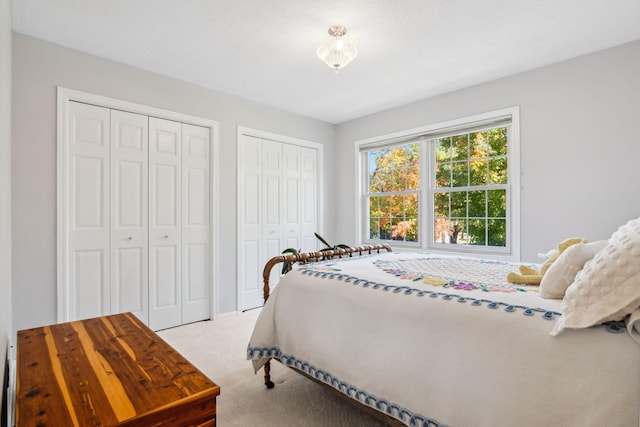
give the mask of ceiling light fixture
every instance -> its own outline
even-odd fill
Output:
[[[339,69],[343,68],[357,56],[357,49],[351,44],[346,41],[342,38],[347,32],[347,30],[344,26],[338,25],[334,25],[329,28],[328,33],[335,38],[320,45],[317,51],[318,57],[337,73]]]

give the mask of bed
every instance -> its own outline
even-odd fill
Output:
[[[576,271],[563,299],[542,299],[538,286],[505,284],[506,274],[518,270],[518,264],[493,260],[422,253],[395,253],[382,246],[273,258],[265,268],[265,304],[255,326],[246,354],[256,372],[266,366],[264,383],[271,387],[268,364],[272,358],[327,386],[351,400],[382,415],[393,424],[417,426],[639,426],[640,405],[640,350],[638,334],[640,322],[640,220],[633,224],[632,238],[614,235]],[[267,270],[285,260],[302,262],[282,278],[270,293]],[[621,259],[623,273],[612,272],[610,262],[619,267]],[[589,283],[574,289],[580,281]],[[590,288],[593,281],[600,287]]]

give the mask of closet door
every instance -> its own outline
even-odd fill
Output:
[[[111,240],[111,313],[132,312],[148,325],[148,219],[148,116],[113,110],[111,114]]]
[[[182,137],[181,123],[150,117],[149,122],[149,326],[154,330],[163,329],[181,324],[182,310],[182,291],[180,283],[182,274],[181,231],[182,222],[180,204],[182,197],[181,169]]]
[[[282,196],[283,188],[283,172],[282,161],[283,143],[262,139],[262,182],[261,203],[263,207],[262,212],[262,240],[259,264],[263,267],[270,258],[280,255],[284,249],[283,240],[283,229],[282,214],[284,201]],[[270,284],[274,285],[278,282],[280,271],[277,267],[271,270]]]
[[[318,208],[317,204],[318,196],[318,165],[317,150],[309,147],[300,147],[300,157],[301,161],[300,182],[301,192],[300,197],[301,201],[300,206],[301,211],[300,218],[301,240],[301,247],[303,252],[316,251],[318,248],[318,241],[314,234],[317,230],[317,218]]]
[[[209,129],[204,127],[182,124],[182,261],[182,323],[188,323],[209,318],[209,245]]]
[[[290,248],[314,251],[317,247],[315,234],[317,223],[318,149],[241,134],[239,138],[238,157],[238,236],[238,267],[237,271],[239,310],[246,310],[261,306],[263,302],[263,268],[268,260],[281,254],[284,249]],[[275,286],[280,278],[281,266],[271,269],[270,286]]]
[[[238,211],[240,235],[241,237],[238,243],[238,263],[239,267],[237,271],[239,309],[244,310],[261,306],[263,302],[262,281],[262,269],[265,265],[261,265],[262,231],[262,206],[261,202],[262,174],[262,140],[251,136],[242,135],[239,142],[238,161],[239,172],[238,183]]]
[[[282,170],[283,182],[283,212],[282,221],[284,248],[288,248],[301,249],[301,220],[300,212],[301,208],[300,203],[301,163],[301,147],[288,144],[282,144],[283,160],[283,166]]]
[[[110,109],[74,102],[69,102],[68,130],[66,152],[67,175],[65,184],[68,197],[66,215],[66,229],[68,246],[65,250],[66,257],[65,286],[67,304],[65,316],[72,320],[100,316],[110,313],[109,223],[109,172],[110,140]]]

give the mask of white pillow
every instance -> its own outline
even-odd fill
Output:
[[[576,276],[575,280],[568,288],[562,303],[562,315],[558,319],[550,335],[556,335],[566,328],[585,328],[608,321],[620,320],[640,306],[640,217],[620,227],[611,237],[607,245],[592,258]]]
[[[573,245],[564,250],[559,256],[551,265],[543,276],[540,285],[540,294],[543,298],[552,299],[562,299],[567,289],[574,280],[578,272],[584,267],[585,263],[594,257],[597,252],[604,248],[607,244],[606,239],[589,243],[581,243]]]

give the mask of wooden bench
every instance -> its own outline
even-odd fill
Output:
[[[220,392],[220,388],[141,322],[132,313],[126,313],[18,331],[17,340],[16,426],[215,426],[216,414],[216,397]]]

